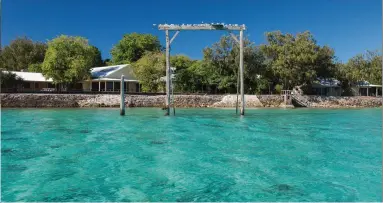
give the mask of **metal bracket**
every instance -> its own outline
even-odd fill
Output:
[[[176,32],[173,36],[170,41],[170,45],[179,33],[181,31],[176,31]]]

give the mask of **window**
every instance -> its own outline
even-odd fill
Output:
[[[47,87],[48,85],[48,88],[54,88],[54,85],[52,83],[48,83]]]
[[[107,82],[107,91],[112,91],[113,89],[113,82]]]
[[[25,82],[24,84],[23,82],[23,87],[26,88],[30,88],[30,83],[29,82]]]
[[[98,91],[99,87],[99,83],[97,82],[92,82],[92,91]]]
[[[118,90],[120,90],[120,84],[121,86],[120,82],[115,82],[114,86],[115,84],[115,91]]]
[[[74,85],[74,89],[78,90],[82,90],[82,83],[77,83]]]

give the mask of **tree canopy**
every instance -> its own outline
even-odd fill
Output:
[[[159,52],[146,52],[138,61],[133,64],[133,70],[134,74],[138,80],[139,80],[142,86],[142,91],[147,92],[156,92],[160,90],[161,86],[160,78],[164,76],[166,72],[165,71],[165,58],[163,54]]]
[[[239,66],[239,45],[229,36],[223,36],[219,41],[215,43],[210,47],[205,48],[203,51],[203,61],[206,69],[209,69],[204,73],[208,75],[207,81],[210,86],[212,85],[217,87],[220,92],[225,92],[232,93],[236,92]],[[244,42],[244,74],[245,92],[254,92],[256,89],[256,84],[260,82],[257,76],[266,73],[266,67],[264,64],[264,57],[258,48],[249,40],[245,37]]]
[[[12,41],[9,45],[4,47],[0,55],[0,68],[7,70],[15,71],[26,70],[28,69],[30,65],[35,64],[41,64],[44,59],[47,46],[45,43],[38,42],[34,42],[30,39],[26,37],[21,37],[23,38],[18,38]]]
[[[316,79],[330,79],[334,78],[340,80],[345,94],[351,91],[351,86],[361,81],[367,81],[373,84],[382,84],[382,78],[381,70],[382,64],[382,55],[380,51],[369,51],[355,56],[344,63],[338,62],[332,47],[319,45],[312,34],[307,31],[295,35],[278,31],[265,33],[267,44],[257,46],[245,36],[244,41],[244,89],[247,94],[260,94],[268,92],[269,88],[278,92],[298,86],[304,85],[304,90],[310,90],[310,86]],[[101,53],[97,47],[90,45],[85,38],[62,35],[48,42],[48,44],[33,41],[25,37],[16,39],[3,49],[0,55],[0,68],[13,71],[26,70],[33,72],[42,72],[45,77],[52,78],[55,83],[72,84],[90,77],[90,67],[129,63],[133,65],[133,72],[142,85],[142,90],[148,92],[164,91],[165,83],[159,79],[165,76],[165,58],[161,44],[157,37],[150,34],[131,33],[126,35],[111,49],[111,59],[102,60]],[[239,59],[239,44],[229,36],[222,36],[218,41],[203,49],[203,59],[194,61],[185,55],[171,55],[170,60],[171,66],[176,68],[174,84],[176,92],[236,93],[238,87]]]
[[[69,84],[74,83],[78,81],[84,80],[89,78],[90,74],[90,68],[96,65],[99,58],[99,55],[94,47],[88,44],[88,40],[82,37],[75,37],[62,35],[48,42],[48,47],[44,61],[42,65],[42,72],[45,77],[53,79],[54,83],[60,83]]]
[[[368,51],[363,54],[359,54],[350,59],[347,63],[342,66],[342,70],[340,73],[339,77],[344,79],[348,81],[358,82],[363,81],[367,81],[373,84],[382,84],[382,54],[378,51]]]
[[[94,67],[100,67],[106,65],[104,61],[102,59],[101,53],[99,49],[97,47],[93,46],[91,46],[92,51],[93,49],[94,54],[92,65]]]
[[[133,63],[137,61],[147,52],[157,52],[161,51],[161,45],[159,40],[156,36],[149,34],[131,33],[129,34],[125,34],[121,40],[113,47],[111,51],[112,61],[115,64],[120,64]]]
[[[0,78],[1,88],[13,88],[17,86],[18,84],[22,84],[23,83],[23,79],[19,77],[15,74],[10,72],[5,71],[1,71],[3,72],[0,72]]]
[[[268,44],[261,46],[262,50],[266,57],[268,66],[277,79],[279,84],[285,84],[285,88],[291,88],[297,85],[310,84],[319,77],[327,78],[334,76],[332,75],[334,64],[334,51],[330,48],[326,46],[319,46],[311,33],[307,31],[302,33],[299,33],[295,36],[291,34],[284,34],[279,31],[266,33],[267,40]]]

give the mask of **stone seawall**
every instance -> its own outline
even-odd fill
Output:
[[[381,107],[382,105],[382,97],[366,97],[362,96],[354,97],[335,97],[331,96],[327,97],[319,96],[308,96],[308,100],[311,104],[312,109],[313,108],[351,108],[372,107]]]
[[[258,97],[264,108],[265,107],[279,107],[283,105],[284,101],[284,100],[283,96],[279,95],[260,95],[256,96]]]
[[[98,94],[94,95],[78,94],[1,94],[1,107],[18,108],[56,108],[91,107],[119,107],[120,99],[120,95],[106,95]],[[362,107],[377,107],[382,106],[382,99],[374,97],[330,97],[306,96],[311,103],[311,107],[316,108],[339,108]],[[232,108],[236,106],[237,99],[236,95],[174,95],[175,107],[228,107]],[[246,108],[269,107],[283,107],[283,96],[277,95],[245,95]],[[126,95],[125,104],[128,107],[164,107],[165,101],[165,96],[163,95],[156,96],[140,95]],[[241,106],[241,100],[239,96],[239,102]]]
[[[105,95],[99,94],[95,95],[77,94],[1,94],[1,107],[22,108],[33,108],[76,107],[119,107],[120,103],[120,95]],[[176,107],[209,107],[215,103],[221,101],[224,95],[176,95],[174,98]],[[126,107],[165,107],[165,96],[163,95],[156,96],[140,95],[126,95],[125,100]]]

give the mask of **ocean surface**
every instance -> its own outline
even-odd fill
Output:
[[[151,108],[135,108],[126,110],[126,116],[119,116],[119,109],[1,109],[1,187],[2,201],[74,202],[101,201],[179,201],[183,202],[198,201],[377,201],[382,202],[382,109],[257,109],[247,110],[244,117],[237,116],[234,109],[177,109],[177,117],[165,117],[163,110]]]

